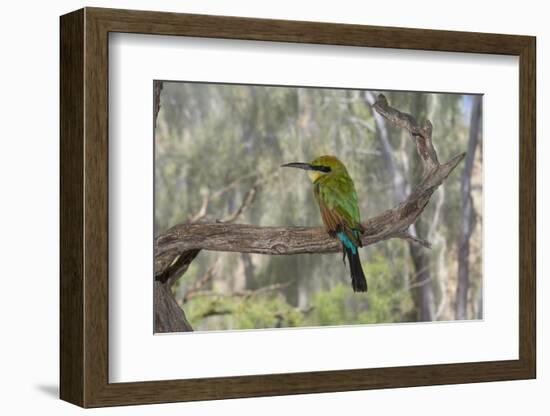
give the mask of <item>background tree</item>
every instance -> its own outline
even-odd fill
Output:
[[[458,248],[459,252],[458,259],[458,281],[456,295],[456,319],[461,320],[467,319],[468,294],[470,283],[470,240],[476,224],[476,213],[474,207],[474,200],[472,196],[472,174],[474,170],[474,164],[476,156],[476,151],[481,133],[481,96],[474,96],[471,114],[470,129],[467,154],[461,182],[462,212],[462,218]]]

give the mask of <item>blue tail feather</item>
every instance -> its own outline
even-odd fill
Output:
[[[342,243],[344,247],[344,260],[347,255],[350,266],[350,270],[352,283],[352,287],[355,292],[367,292],[368,289],[366,279],[363,272],[357,247],[344,232],[337,232],[337,236]]]
[[[357,254],[357,248],[355,245],[349,238],[345,233],[340,231],[341,232],[337,232],[337,235],[339,239],[343,244],[346,248],[350,249],[353,254]]]

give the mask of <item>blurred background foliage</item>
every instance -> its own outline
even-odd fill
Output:
[[[169,82],[164,81],[155,135],[155,235],[179,223],[224,220],[268,226],[320,226],[321,221],[309,181],[303,171],[278,168],[284,162],[309,161],[322,154],[333,154],[345,163],[356,185],[363,220],[396,204],[395,182],[400,179],[407,193],[420,178],[421,173],[414,144],[408,133],[385,124],[397,170],[392,173],[382,150],[380,131],[367,100],[379,91]],[[353,293],[349,283],[349,272],[342,261],[341,254],[268,256],[234,253],[201,252],[172,290],[195,330],[213,330],[383,323],[482,318],[482,134],[471,134],[472,122],[481,112],[480,96],[471,95],[384,91],[391,105],[422,120],[428,118],[434,126],[433,140],[441,162],[467,150],[475,155],[470,172],[462,162],[433,197],[416,225],[416,233],[432,242],[432,250],[412,246],[403,240],[391,240],[361,249],[362,264],[369,284],[369,293]],[[461,261],[468,271],[464,306],[457,311],[458,266]],[[467,196],[473,201],[472,233],[466,236],[464,222]],[[470,252],[458,250],[466,238]]]

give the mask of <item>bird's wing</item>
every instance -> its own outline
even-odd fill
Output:
[[[317,183],[314,187],[314,194],[319,205],[323,221],[328,232],[333,235],[342,229],[353,241],[357,241],[360,246],[360,241],[355,231],[362,231],[362,227],[360,224],[360,216],[357,198],[353,183],[351,179],[347,180],[343,177]]]

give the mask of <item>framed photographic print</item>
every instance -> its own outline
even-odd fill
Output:
[[[536,377],[535,277],[535,37],[89,8],[61,16],[61,352],[61,398],[84,407],[91,407],[523,379]]]

